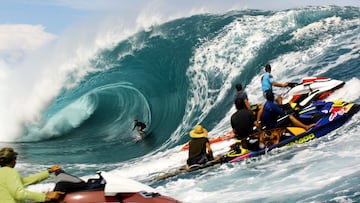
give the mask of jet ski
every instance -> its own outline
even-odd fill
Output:
[[[314,101],[323,100],[327,98],[331,93],[340,88],[344,86],[345,82],[343,81],[333,79],[325,77],[306,77],[302,79],[301,83],[290,82],[289,85],[290,89],[281,95],[283,99],[282,101],[284,109],[292,111],[291,106],[287,107],[286,103],[287,104],[297,104],[292,107],[304,107],[310,104]],[[231,130],[227,134],[216,137],[209,140],[211,144],[225,140],[231,139],[235,138],[235,134]],[[259,109],[259,105],[256,104],[251,106],[252,110],[256,113]],[[188,150],[189,144],[187,143],[181,147],[180,151]]]
[[[272,149],[304,143],[323,136],[332,131],[342,126],[346,122],[355,114],[360,110],[360,104],[350,103],[342,101],[315,101],[310,105],[301,109],[298,113],[298,119],[306,124],[315,123],[315,126],[308,130],[298,127],[294,127],[290,126],[272,129],[267,129],[255,132],[249,136],[249,138],[245,140],[237,140],[230,146],[230,150],[213,158],[215,159],[204,164],[196,164],[188,169],[183,166],[177,169],[168,171],[152,179],[153,182],[161,181],[185,173],[187,173],[203,169],[230,162],[238,162],[252,157],[256,157],[266,153]],[[279,118],[279,122],[283,121]]]
[[[305,124],[316,123],[313,127],[307,130],[299,127],[287,127],[263,130],[252,134],[247,139],[233,145],[231,150],[226,155],[223,160],[224,161],[237,162],[252,157],[258,156],[264,154],[273,149],[285,146],[290,146],[296,144],[301,144],[323,136],[332,131],[342,126],[346,122],[355,114],[360,110],[360,104],[350,103],[342,101],[333,101],[329,102],[321,101],[317,101],[299,111],[297,118]]]
[[[128,178],[113,175],[103,172],[98,172],[98,178],[90,179],[86,182],[78,177],[71,175],[61,169],[55,172],[56,183],[54,191],[60,191],[65,193],[59,202],[62,203],[88,203],[111,202],[118,202],[125,203],[129,202],[146,203],[179,203],[181,202],[170,197],[164,196],[156,192],[154,188]]]
[[[292,87],[288,91],[282,94],[282,99],[283,97],[282,103],[285,104],[295,103],[299,106],[304,107],[310,104],[314,101],[319,100],[323,100],[328,97],[331,93],[340,88],[344,86],[345,82],[343,81],[333,79],[325,77],[306,77],[302,79],[301,83],[292,83],[294,82],[289,83],[289,87]]]

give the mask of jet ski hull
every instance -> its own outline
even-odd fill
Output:
[[[132,202],[132,203],[136,202],[141,203],[180,203],[180,202],[172,198],[165,196],[163,196],[157,193],[147,193],[143,192],[131,193],[119,193],[114,196],[105,196],[105,195],[104,191],[100,190],[102,191],[83,191],[75,192],[67,194],[66,195],[62,202],[63,203],[87,203],[110,202],[119,202],[128,203]]]
[[[98,172],[99,177],[88,179],[87,182],[78,177],[67,173],[61,169],[60,169],[55,172],[56,183],[54,191],[64,192],[64,196],[56,203],[91,203],[108,202],[135,203],[133,202],[142,203],[179,203],[181,202],[168,196],[164,196],[157,192],[154,188],[134,180],[127,178],[104,172]]]

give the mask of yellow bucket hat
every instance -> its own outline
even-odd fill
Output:
[[[208,131],[200,125],[196,125],[194,129],[190,131],[190,134],[189,132],[190,137],[195,138],[199,138],[206,137],[208,135]]]

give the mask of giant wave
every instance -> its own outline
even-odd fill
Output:
[[[150,27],[123,40],[114,42],[112,46],[99,50],[86,62],[76,64],[76,70],[87,67],[86,73],[70,72],[62,89],[40,113],[41,119],[23,124],[23,134],[16,140],[22,143],[22,150],[29,154],[26,161],[44,164],[56,157],[58,162],[72,166],[85,163],[90,169],[84,169],[83,174],[100,167],[106,170],[114,170],[123,174],[147,181],[150,174],[166,170],[170,167],[184,163],[187,154],[173,155],[180,145],[188,140],[188,133],[194,125],[200,123],[210,131],[210,136],[215,136],[230,130],[229,117],[233,111],[232,97],[235,83],[243,83],[252,103],[263,103],[259,82],[265,64],[271,63],[274,68],[273,74],[280,82],[299,81],[302,77],[315,75],[336,78],[347,82],[342,93],[335,94],[332,99],[342,99],[355,102],[360,102],[360,95],[355,86],[360,84],[360,40],[360,8],[328,6],[330,7],[311,7],[279,11],[268,11],[254,10],[234,11],[222,14],[204,14],[178,19]],[[134,143],[131,130],[134,118],[147,122],[147,137],[142,143]],[[175,188],[171,185],[156,185],[175,197],[188,201],[205,201],[206,191],[199,200],[187,199],[185,189]],[[338,132],[354,134],[359,133],[359,124],[354,122]],[[308,200],[328,200],[332,194],[327,193],[314,199],[311,192],[304,192]],[[218,178],[210,177],[210,191],[216,192]],[[276,185],[277,179],[271,179],[272,175],[266,172],[262,175],[275,185],[275,190],[282,186]],[[213,201],[237,202],[219,194]],[[348,171],[346,175],[352,176],[358,172],[345,162]],[[293,195],[292,201],[302,201],[296,192],[287,191]],[[280,174],[280,183],[289,184],[285,174]],[[223,182],[231,181],[234,172],[224,176]],[[297,164],[290,161],[289,166],[298,174]],[[354,192],[359,188],[350,182],[348,188]],[[245,181],[251,182],[251,174],[243,175]],[[265,200],[250,194],[250,200]],[[237,189],[229,189],[224,194],[236,193]],[[317,150],[327,150],[327,146],[313,147]],[[314,177],[318,172],[309,171],[308,177]],[[29,155],[41,155],[41,162]],[[326,156],[318,158],[320,162],[328,162]],[[330,171],[324,171],[323,177],[332,176]],[[307,183],[302,184],[300,180],[294,181],[301,186],[308,187]],[[260,170],[268,165],[275,166],[269,163],[260,164]],[[241,173],[242,168],[236,167],[234,173]],[[286,201],[266,196],[272,201]],[[318,186],[320,192],[328,186]],[[181,188],[182,182],[178,181],[175,185]],[[255,181],[253,187],[259,186],[260,182]],[[225,169],[215,169],[218,174]],[[200,181],[201,173],[194,181]],[[266,185],[261,190],[270,190]],[[256,170],[248,170],[256,175]],[[328,182],[335,187],[336,182]],[[339,140],[346,145],[352,144]],[[287,168],[282,163],[279,167]]]

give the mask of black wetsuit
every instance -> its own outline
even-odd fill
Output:
[[[142,130],[146,128],[146,124],[142,122],[138,122],[140,121],[136,122],[136,123],[133,128],[133,130],[137,127],[141,127],[140,131],[141,130]]]
[[[248,136],[253,132],[253,128],[255,119],[255,117],[252,111],[249,110],[244,108],[245,109],[241,109],[234,113],[231,117],[231,125],[234,130],[235,128],[236,138],[240,140],[247,137]]]

